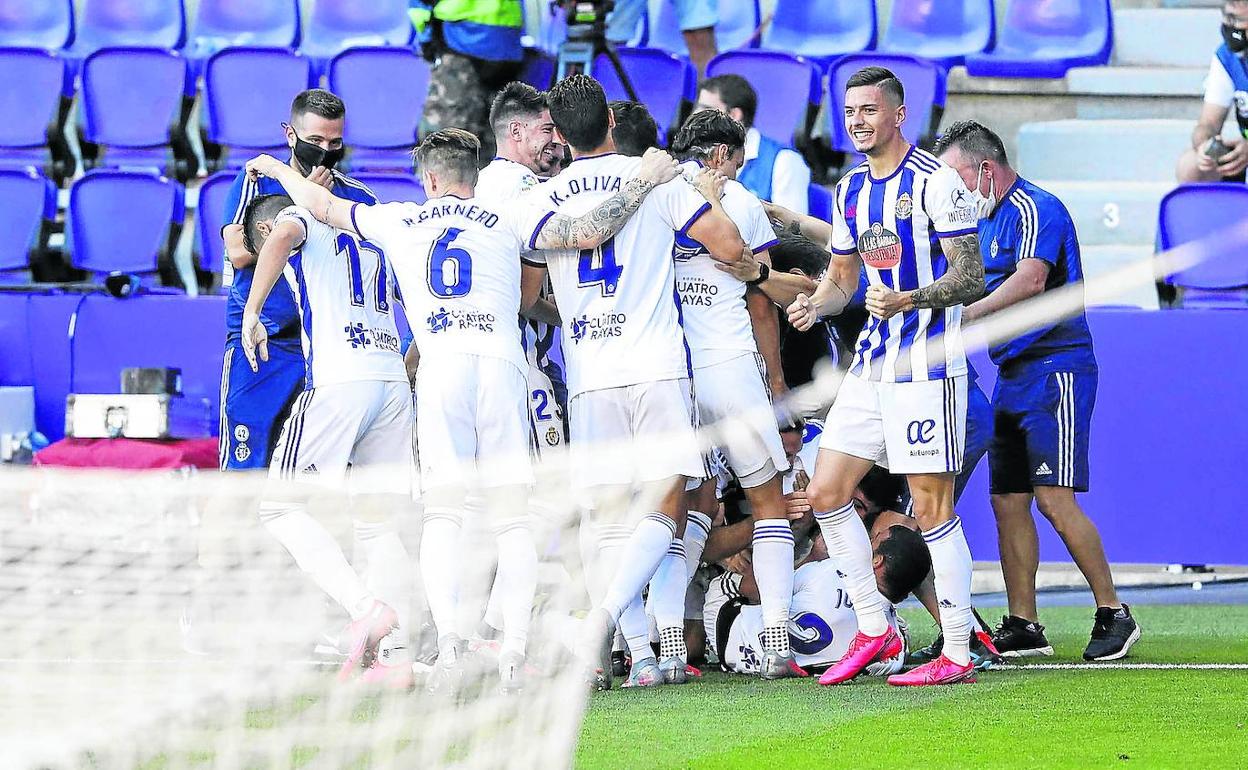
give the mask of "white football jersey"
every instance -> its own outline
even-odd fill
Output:
[[[315,220],[307,210],[291,205],[278,214],[274,223],[292,222],[300,226],[305,236],[283,271],[292,289],[300,312],[306,388],[356,381],[387,381],[408,382],[394,316],[395,286],[384,252],[374,244]]]
[[[538,184],[539,180],[532,170],[520,163],[496,156],[488,165],[479,172],[475,193],[477,199],[494,201],[514,199]]]
[[[846,588],[831,559],[802,564],[794,573],[794,588],[788,626],[790,645],[798,665],[803,667],[827,666],[838,661],[848,648],[858,629],[856,616]],[[724,647],[724,665],[738,673],[758,674],[763,656],[762,636],[764,630],[761,605],[745,605],[730,628],[728,640]],[[896,615],[891,605],[886,605],[886,612],[890,625],[897,626]]]
[[[716,262],[702,244],[685,235],[677,234],[673,253],[676,269],[676,284],[682,307],[684,327],[695,369],[713,365],[745,352],[758,352],[745,302],[746,284],[716,267]],[[757,254],[779,242],[758,198],[735,180],[727,180],[721,202],[725,212],[736,225],[744,242]],[[695,160],[681,164],[685,177],[691,180],[701,167]]]
[[[679,299],[675,294],[675,270],[671,256],[675,233],[685,232],[710,205],[681,177],[654,188],[617,235],[594,250],[528,253],[526,259],[547,263],[563,323],[563,349],[569,372],[569,399],[581,392],[691,376],[689,356],[681,328]],[[637,173],[642,159],[610,153],[576,160],[557,176],[537,186],[528,196],[569,216],[583,215],[623,188]]]
[[[356,231],[384,249],[395,272],[422,361],[432,361],[445,354],[462,353],[501,358],[526,371],[517,319],[520,301],[520,249],[527,247],[552,212],[514,202],[504,205],[480,200],[445,196],[422,203],[393,203],[370,206],[354,205],[351,210]]]

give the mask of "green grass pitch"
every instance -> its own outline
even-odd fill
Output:
[[[766,683],[745,676],[710,673],[694,684],[647,691],[615,690],[594,695],[583,726],[576,767],[601,769],[686,767],[725,770],[729,768],[984,768],[1248,768],[1248,670],[1144,669],[1021,670],[1023,666],[981,673],[977,684],[927,688],[891,688],[881,680],[859,680],[847,686],[824,688],[811,679]],[[1145,633],[1124,664],[1248,664],[1248,606],[1140,606],[1132,608]],[[1077,663],[1091,627],[1091,611],[1083,608],[1048,608],[1041,613],[1056,654],[1036,663]],[[930,619],[920,610],[907,613],[913,643],[926,644],[935,634]],[[1000,617],[1000,608],[980,608],[985,618]]]

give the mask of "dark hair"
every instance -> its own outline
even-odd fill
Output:
[[[503,134],[509,122],[516,119],[534,119],[547,107],[546,96],[528,83],[514,81],[507,84],[497,95],[492,104],[489,115],[489,122],[496,136]]]
[[[999,136],[985,126],[973,120],[955,122],[938,138],[933,149],[933,154],[941,155],[954,146],[977,163],[985,160],[992,160],[1003,165],[1008,165],[1008,159],[1004,145]]]
[[[602,145],[606,141],[609,124],[607,99],[601,85],[590,76],[576,74],[557,83],[550,89],[547,97],[552,119],[561,134],[573,148],[580,150],[591,150]]]
[[[858,484],[863,496],[873,509],[902,510],[901,501],[906,492],[904,477],[892,474],[887,470],[878,466],[873,466]]]
[[[734,74],[725,74],[705,79],[698,88],[717,94],[729,110],[735,108],[742,110],[742,122],[747,128],[752,126],[757,110],[757,92],[744,77]]]
[[[783,272],[788,272],[796,268],[809,277],[816,278],[826,271],[831,255],[823,248],[804,236],[786,231],[777,232],[778,242],[769,249],[773,269]]]
[[[474,184],[477,178],[480,143],[476,136],[462,129],[454,128],[444,128],[426,136],[414,150],[413,155],[418,168],[435,173],[449,174],[464,183]]]
[[[931,557],[927,546],[922,537],[918,532],[898,524],[889,527],[887,537],[878,546],[876,553],[884,558],[883,581],[883,595],[894,604],[901,602],[919,586],[931,571]]]
[[[289,196],[282,194],[272,194],[270,195],[258,195],[250,200],[244,210],[242,225],[244,245],[251,254],[258,256],[266,238],[260,233],[258,225],[262,222],[270,222],[285,208],[294,204]]]
[[[691,158],[705,159],[716,145],[725,144],[733,152],[743,149],[745,144],[746,130],[745,126],[729,116],[714,110],[706,110],[691,115],[677,133],[671,145],[671,150],[676,157],[682,160]]]
[[[870,66],[858,70],[847,80],[845,90],[858,87],[876,86],[898,106],[904,104],[905,98],[903,85],[893,72],[883,67]]]
[[[344,119],[346,111],[345,103],[338,96],[324,89],[314,88],[298,93],[291,104],[290,118],[292,122],[303,115],[311,113],[330,120]]]
[[[612,137],[617,150],[621,155],[640,157],[650,148],[659,146],[657,124],[646,106],[637,102],[627,101],[612,101],[608,105],[615,119],[615,125],[612,131]]]

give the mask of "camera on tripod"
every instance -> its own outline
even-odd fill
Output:
[[[562,0],[562,5],[566,14],[567,35],[559,50],[555,80],[559,81],[573,74],[591,74],[594,60],[600,53],[607,57],[630,100],[639,101],[636,92],[612,45],[606,38],[607,17],[614,8],[615,0]]]

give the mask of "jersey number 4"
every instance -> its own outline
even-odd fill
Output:
[[[445,298],[463,297],[470,292],[472,285],[472,257],[466,250],[452,246],[455,239],[462,233],[462,229],[452,227],[444,230],[431,249],[428,259],[428,287],[434,296]]]
[[[346,254],[351,288],[351,301],[353,306],[363,307],[365,302],[364,271],[361,262],[361,250],[375,255],[377,261],[376,280],[371,292],[375,299],[376,310],[381,313],[389,313],[389,291],[386,258],[380,248],[366,240],[358,241],[348,233],[340,233],[336,241],[336,250],[339,255]]]
[[[624,268],[616,262],[614,250],[614,238],[607,240],[595,249],[587,249],[580,252],[578,267],[578,284],[582,288],[598,285],[603,297],[610,297],[615,295]]]

